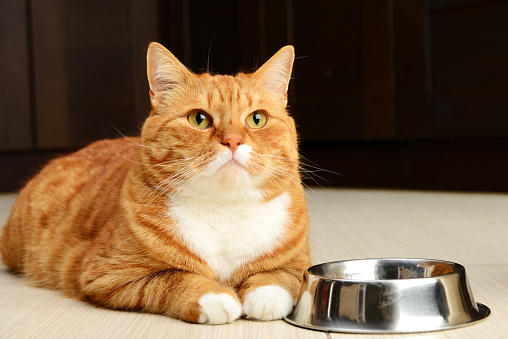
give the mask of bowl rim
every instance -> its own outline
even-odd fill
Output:
[[[422,258],[387,257],[381,258],[376,258],[372,258],[350,259],[324,262],[313,265],[305,270],[305,275],[310,275],[318,278],[321,280],[325,280],[347,282],[384,282],[409,281],[415,280],[420,282],[425,279],[430,280],[440,279],[440,278],[460,273],[465,274],[466,272],[465,267],[459,263],[447,260],[438,259]],[[362,279],[340,278],[327,277],[323,275],[312,273],[310,270],[319,266],[335,264],[346,262],[365,261],[373,261],[375,260],[398,261],[406,260],[404,261],[424,261],[446,263],[454,266],[458,269],[448,273],[432,277],[412,278],[390,279]]]
[[[284,318],[285,321],[292,325],[311,330],[313,330],[340,333],[363,334],[396,334],[427,333],[450,330],[474,325],[484,321],[488,317],[491,315],[491,311],[489,307],[482,303],[477,302],[479,319],[468,321],[461,324],[451,325],[446,325],[436,328],[421,330],[382,330],[341,328],[338,326],[322,326],[304,323],[299,322],[291,318],[292,313],[285,317]]]

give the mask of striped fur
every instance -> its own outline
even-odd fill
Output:
[[[308,223],[305,199],[298,168],[297,136],[293,120],[286,112],[286,94],[294,57],[293,49],[289,46],[282,49],[255,73],[230,76],[191,73],[172,54],[159,44],[151,43],[147,57],[152,111],[145,123],[140,137],[98,141],[75,153],[52,161],[21,191],[1,238],[0,245],[3,262],[33,285],[61,291],[67,296],[113,309],[152,312],[188,321],[213,324],[231,322],[241,315],[262,320],[279,319],[288,313],[298,294],[303,272],[310,264],[307,236]],[[210,128],[197,129],[188,122],[187,114],[196,108],[208,113],[214,121]],[[247,116],[258,109],[267,113],[267,125],[258,129],[249,128],[245,122]]]

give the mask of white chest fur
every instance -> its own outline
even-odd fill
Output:
[[[171,196],[171,207],[168,214],[177,221],[179,232],[185,243],[194,253],[207,262],[220,279],[224,280],[230,277],[233,272],[243,265],[258,258],[274,249],[283,236],[284,229],[288,219],[288,210],[290,202],[290,195],[286,192],[268,202],[263,203],[257,199],[244,199],[233,202],[224,201],[217,196],[213,197],[194,197],[180,200]]]

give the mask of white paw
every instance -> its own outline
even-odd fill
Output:
[[[229,323],[239,318],[242,312],[242,307],[231,295],[224,293],[218,294],[210,293],[201,297],[198,302],[201,307],[201,312],[199,320],[199,323],[214,324],[220,324]]]
[[[243,312],[248,318],[266,321],[280,319],[286,316],[291,312],[293,305],[293,300],[290,294],[284,288],[273,285],[269,285],[260,287],[247,295],[243,303]]]

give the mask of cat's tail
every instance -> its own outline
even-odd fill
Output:
[[[15,271],[21,271],[22,269],[23,248],[22,244],[19,240],[19,235],[16,227],[12,227],[9,223],[3,228],[0,240],[0,251],[3,263]]]

